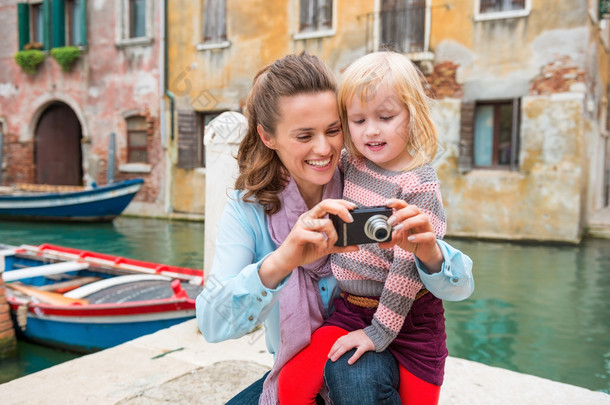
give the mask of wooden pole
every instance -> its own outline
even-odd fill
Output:
[[[10,314],[10,309],[5,297],[5,284],[0,275],[0,359],[11,357],[17,355],[17,344],[14,330]]]

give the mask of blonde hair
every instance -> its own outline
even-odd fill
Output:
[[[338,96],[339,112],[345,136],[344,141],[345,148],[353,155],[362,156],[353,143],[349,129],[347,115],[347,105],[354,97],[358,97],[362,103],[370,101],[379,87],[384,86],[393,92],[400,102],[409,113],[407,151],[413,158],[410,164],[403,170],[409,170],[429,162],[434,158],[438,144],[437,132],[431,117],[429,106],[430,99],[426,96],[423,85],[425,78],[407,57],[398,53],[387,51],[382,51],[365,55],[354,62],[344,72],[339,83]]]
[[[262,68],[256,75],[247,102],[248,130],[241,142],[237,155],[239,173],[235,183],[235,189],[244,190],[243,200],[249,202],[257,201],[264,206],[264,212],[269,215],[276,213],[282,207],[278,195],[285,187],[290,174],[275,151],[264,145],[256,129],[259,125],[270,135],[275,137],[277,124],[280,119],[280,105],[282,97],[329,92],[336,94],[336,83],[333,73],[319,57],[304,52],[297,55],[288,55]]]

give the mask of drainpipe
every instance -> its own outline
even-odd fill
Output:
[[[162,145],[165,149],[166,163],[165,167],[164,196],[164,210],[166,214],[170,214],[172,210],[171,188],[172,172],[171,168],[172,164],[171,153],[172,143],[174,139],[174,129],[175,99],[174,94],[169,90],[168,81],[168,0],[164,0],[164,6],[162,9],[163,17],[162,15],[163,29],[162,40],[163,52],[161,53],[162,65],[162,93],[170,100],[170,141],[168,141],[167,132],[167,126],[165,122],[165,107],[163,114],[161,114],[162,123],[161,127],[163,132],[162,139]],[[165,106],[165,98],[163,100],[164,106]]]
[[[164,42],[164,88],[165,94],[170,100],[170,140],[174,141],[174,123],[175,97],[171,91],[169,91],[168,80],[168,44],[167,46],[168,38],[168,0],[164,0]]]
[[[2,125],[0,122],[0,185],[2,185],[3,163],[3,132]]]

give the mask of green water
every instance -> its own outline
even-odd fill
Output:
[[[588,239],[578,246],[532,245],[447,239],[454,245],[470,255],[475,264],[475,293],[468,300],[457,303],[445,302],[447,325],[449,355],[605,392],[610,392],[610,240]],[[119,218],[109,224],[27,224],[0,222],[0,243],[17,245],[51,243],[168,264],[201,268],[203,264],[204,224],[199,223],[130,218]],[[76,357],[71,354],[20,342],[20,356],[14,360],[1,360],[0,365],[0,383]]]

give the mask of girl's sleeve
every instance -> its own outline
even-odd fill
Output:
[[[439,181],[431,166],[422,171],[422,177],[427,177],[429,181],[422,183],[418,190],[405,196],[405,200],[410,204],[417,205],[420,209],[428,214],[436,234],[438,244],[441,250],[444,259],[440,272],[430,274],[423,263],[415,256],[415,263],[422,282],[429,291],[438,298],[450,301],[459,301],[468,298],[474,290],[474,282],[472,272],[472,261],[469,257],[442,240],[446,230],[446,219],[443,207]]]
[[[216,251],[209,277],[205,283],[204,289],[196,299],[196,314],[198,325],[205,339],[210,342],[217,342],[232,338],[239,338],[264,321],[277,301],[282,284],[275,289],[266,288],[261,282],[258,271],[262,262],[274,247],[270,247],[268,253],[263,257],[257,258],[256,242],[261,243],[260,233],[266,231],[266,225],[263,216],[259,217],[251,210],[240,209],[239,204],[235,199],[229,198],[219,223],[216,246]]]

